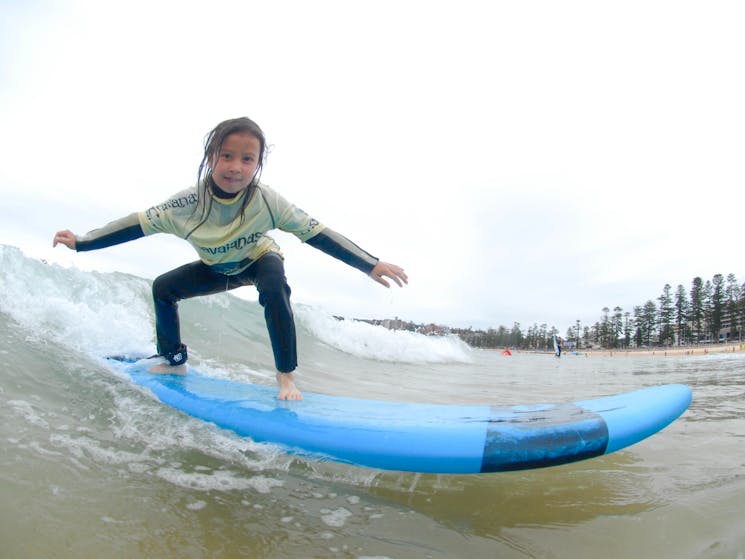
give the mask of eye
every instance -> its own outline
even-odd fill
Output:
[[[244,156],[243,161],[246,163],[250,163],[254,161],[254,160],[253,156]]]

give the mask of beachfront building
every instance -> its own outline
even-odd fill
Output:
[[[693,321],[688,321],[679,329],[674,326],[674,335],[675,345],[679,346],[693,344],[735,343],[744,341],[743,330],[736,315],[733,320],[731,313],[724,313],[721,319],[720,326],[717,331],[712,331],[706,323],[702,323],[701,329],[697,332]]]

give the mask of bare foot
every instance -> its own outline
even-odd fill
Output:
[[[156,374],[166,374],[185,375],[187,371],[187,368],[185,364],[178,365],[174,366],[167,364],[159,364],[148,368],[148,372]]]
[[[301,393],[296,387],[294,383],[294,378],[292,373],[277,373],[276,377],[280,388],[278,396],[278,400],[302,400],[303,398]]]

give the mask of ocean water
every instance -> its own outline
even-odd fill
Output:
[[[745,554],[745,354],[668,357],[589,357],[516,354],[506,359],[499,352],[472,350],[455,338],[432,338],[333,318],[313,308],[296,305],[301,366],[296,377],[302,390],[380,399],[449,403],[532,403],[577,400],[665,383],[686,383],[695,395],[690,410],[664,431],[624,451],[580,463],[535,471],[465,476],[427,475],[372,470],[290,456],[274,445],[258,444],[172,410],[106,368],[99,356],[110,353],[154,351],[152,311],[148,281],[128,275],[85,272],[28,259],[19,249],[0,245],[0,558],[352,558],[356,559],[453,558],[743,558]],[[261,308],[254,302],[227,293],[181,303],[183,337],[190,349],[191,362],[207,374],[273,385],[274,370]]]

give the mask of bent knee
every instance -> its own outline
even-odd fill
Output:
[[[156,277],[152,284],[152,294],[154,299],[162,301],[170,301],[178,299],[173,293],[171,281],[170,283],[165,275]]]
[[[291,288],[286,282],[284,276],[277,278],[273,281],[266,282],[259,291],[259,301],[262,306],[277,301],[289,301],[291,293]]]

